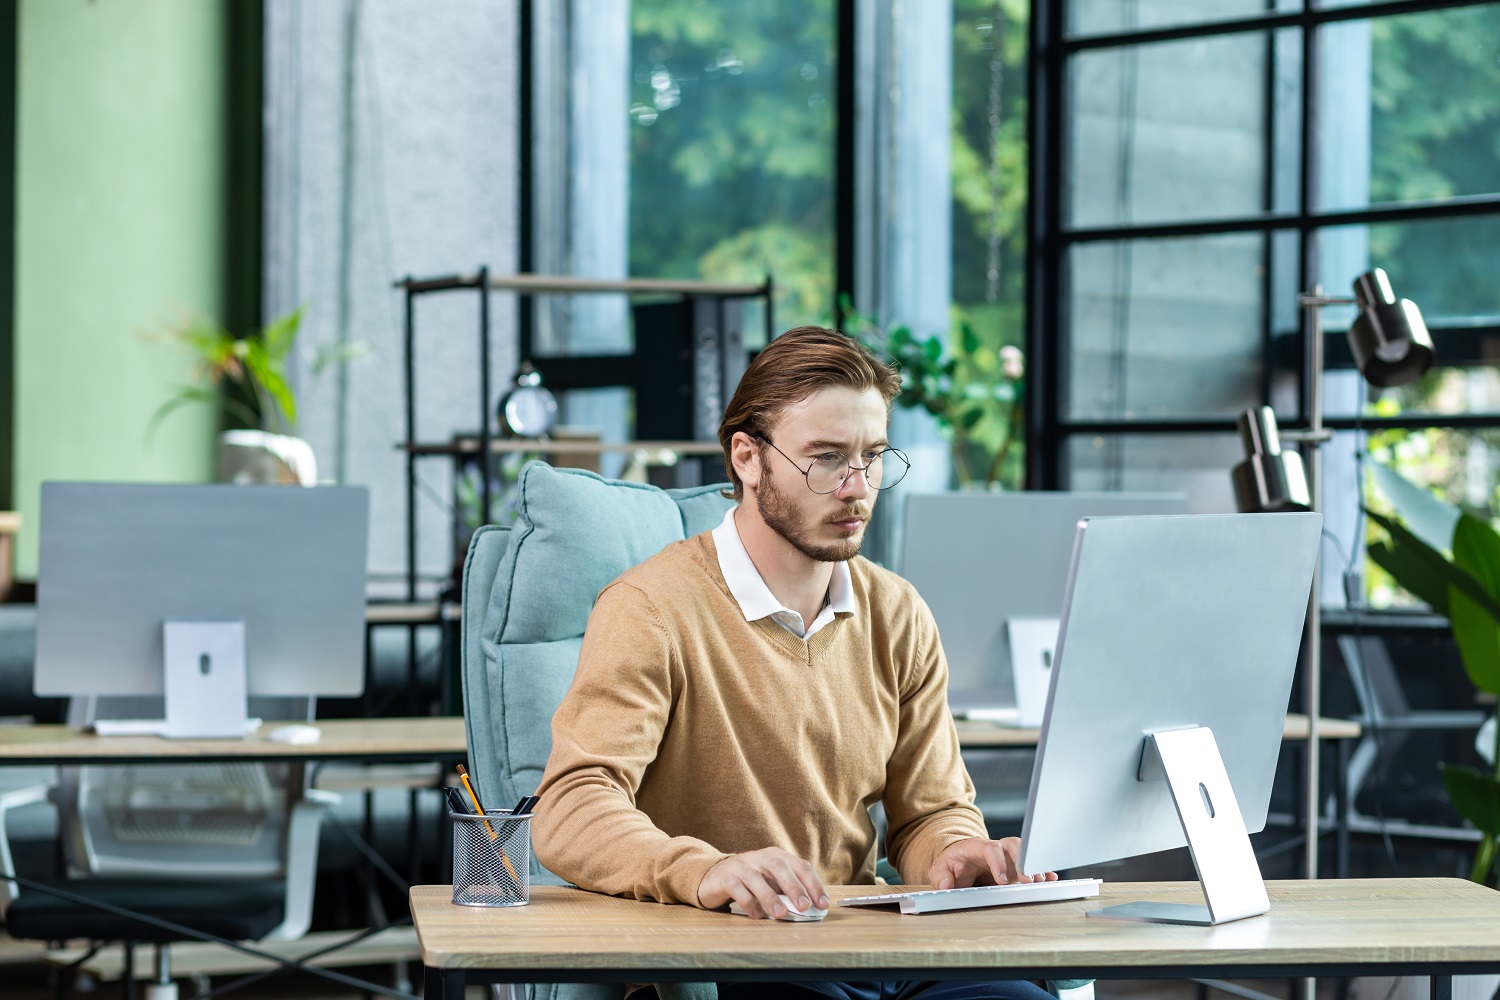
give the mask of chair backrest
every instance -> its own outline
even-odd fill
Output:
[[[301,791],[288,786],[291,771],[286,765],[251,763],[195,764],[131,766],[91,766],[59,769],[57,800],[64,858],[69,875],[99,877],[154,877],[183,880],[277,878],[286,872],[290,807],[293,794]],[[161,716],[161,699],[75,699],[69,721],[81,726],[99,719]],[[270,720],[311,718],[311,699],[256,699],[251,710]]]
[[[1383,637],[1369,635],[1358,637],[1343,635],[1337,641],[1341,656],[1346,666],[1364,720],[1379,723],[1407,715],[1410,711],[1409,703],[1400,685],[1394,664]]]
[[[522,469],[516,491],[516,521],[511,527],[484,526],[472,538],[463,573],[462,675],[469,758],[482,800],[505,809],[539,784],[551,747],[550,720],[572,681],[588,616],[600,591],[617,576],[672,543],[716,526],[732,504],[720,494],[724,484],[672,490],[602,478],[592,473],[534,462]]]

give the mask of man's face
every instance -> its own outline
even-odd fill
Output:
[[[866,466],[869,455],[887,447],[887,410],[879,391],[834,387],[820,391],[783,411],[768,435],[777,448],[762,446],[760,458],[762,473],[754,498],[762,520],[808,558],[828,562],[849,560],[859,553],[878,492],[871,488],[862,473],[852,472],[833,493],[820,495],[810,490],[802,471],[834,454],[846,456],[854,466]]]

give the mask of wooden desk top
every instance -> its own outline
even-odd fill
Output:
[[[1040,729],[1002,726],[989,721],[956,719],[961,747],[969,748],[1036,747],[1040,738]],[[1356,739],[1362,734],[1359,723],[1343,719],[1319,718],[1319,738],[1325,740]],[[1299,741],[1308,739],[1308,719],[1306,715],[1291,713],[1287,717],[1282,739],[1289,741]]]
[[[465,756],[466,738],[463,718],[453,717],[318,720],[322,738],[315,744],[295,745],[270,741],[263,735],[278,724],[268,723],[246,740],[171,739],[155,736],[99,736],[62,725],[0,726],[0,765],[28,764],[143,763],[179,758],[196,762],[355,759],[371,761],[424,761]]]
[[[867,979],[882,971],[1004,970],[1007,978],[1043,978],[1052,973],[1111,978],[1200,970],[1249,977],[1356,966],[1422,972],[1500,970],[1500,893],[1457,878],[1270,881],[1271,913],[1210,928],[1084,918],[1085,911],[1132,899],[1202,903],[1197,883],[1106,883],[1096,899],[912,916],[890,911],[832,906],[826,920],[809,924],[755,921],[723,911],[637,902],[565,888],[534,887],[530,906],[501,909],[455,906],[448,886],[414,886],[409,896],[424,963],[430,968],[588,972],[590,978],[648,981],[690,977],[693,970],[769,970],[788,973],[847,972]],[[836,898],[870,892],[869,887],[835,887],[830,892]]]
[[[258,734],[245,740],[173,740],[152,736],[101,737],[61,725],[0,726],[0,766],[23,764],[141,763],[169,757],[206,761],[247,760],[307,760],[355,758],[373,761],[420,761],[463,756],[467,745],[462,717],[427,718],[347,719],[317,721],[323,735],[317,744],[297,746],[269,741],[263,736],[274,724],[264,725]],[[960,743],[965,748],[1035,747],[1039,738],[1039,730],[997,726],[993,723],[958,720]],[[1360,734],[1358,723],[1324,718],[1319,727],[1323,739],[1352,739]],[[1289,714],[1284,739],[1306,739],[1306,717]]]

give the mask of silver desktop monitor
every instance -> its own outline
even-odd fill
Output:
[[[42,487],[35,691],[46,696],[164,696],[169,724],[176,690],[179,719],[200,730],[208,716],[237,709],[239,734],[243,736],[248,696],[353,696],[362,692],[364,676],[364,619],[369,497],[365,488],[174,484],[45,483]],[[190,732],[178,730],[167,735],[229,736],[231,731]]]
[[[936,621],[949,668],[950,703],[956,714],[1010,719],[1004,712],[1017,706],[1010,634],[1012,621],[1057,620],[1060,616],[1076,524],[1083,517],[1187,513],[1184,495],[1163,493],[1037,492],[913,495],[906,499],[901,572],[928,604]]]
[[[1216,923],[1265,912],[1270,906],[1247,834],[1264,828],[1319,546],[1322,517],[1314,512],[1089,519],[1079,525],[1069,571],[1067,594],[1024,825],[1022,863],[1026,871],[1062,870],[1190,845],[1208,906],[1131,903],[1099,914],[1188,923]]]

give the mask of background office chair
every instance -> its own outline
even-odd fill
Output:
[[[284,764],[168,764],[147,766],[60,768],[56,785],[9,792],[0,802],[0,865],[13,872],[12,854],[4,826],[6,810],[51,799],[57,808],[64,872],[37,881],[80,897],[118,907],[233,941],[290,940],[305,935],[311,920],[320,820],[327,793],[303,792],[301,770]],[[94,943],[123,942],[125,996],[135,997],[133,944],[146,942],[156,946],[148,1000],[171,1000],[177,995],[171,980],[169,943],[190,938],[144,922],[5,882],[0,888],[0,914],[12,938],[48,941],[87,939]],[[68,994],[72,976],[59,981],[59,996]],[[97,717],[122,717],[106,708]]]
[[[1404,745],[1415,732],[1454,731],[1476,732],[1487,716],[1479,710],[1413,710],[1399,682],[1397,672],[1384,639],[1378,636],[1343,636],[1338,638],[1338,648],[1346,666],[1360,710],[1355,720],[1362,724],[1362,734],[1347,763],[1345,773],[1346,821],[1350,830],[1447,839],[1473,839],[1478,837],[1471,828],[1417,823],[1405,819],[1376,817],[1360,811],[1356,805],[1360,791],[1372,783],[1380,783]]]

